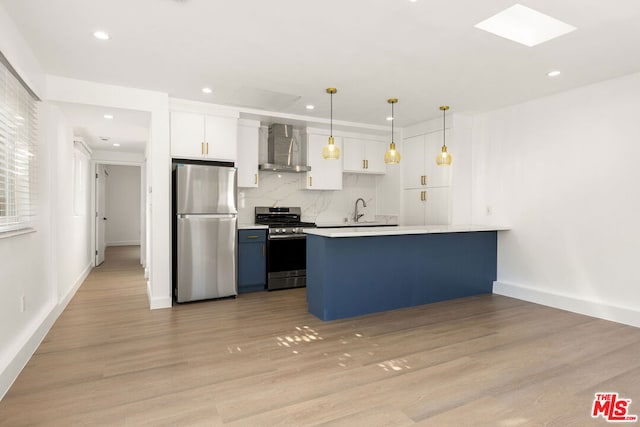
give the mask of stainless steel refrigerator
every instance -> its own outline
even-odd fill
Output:
[[[174,163],[174,194],[176,218],[174,222],[174,264],[175,298],[178,303],[224,297],[237,295],[236,258],[237,211],[236,202],[236,169],[232,167],[214,166],[198,164]]]

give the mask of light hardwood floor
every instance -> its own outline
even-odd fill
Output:
[[[136,247],[108,248],[107,261],[92,272],[0,404],[0,426],[62,425],[219,425],[242,426],[307,425],[355,426],[452,426],[607,425],[604,420],[589,417],[595,391],[612,391],[633,400],[630,413],[640,415],[640,329],[578,315],[499,296],[486,295],[333,322],[322,322],[307,312],[304,289],[242,295],[237,299],[181,305],[172,309],[149,311]]]

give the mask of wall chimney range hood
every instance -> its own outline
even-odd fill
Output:
[[[259,170],[282,172],[292,172],[294,173],[310,171],[312,167],[301,164],[301,154],[302,152],[300,144],[296,136],[292,125],[280,124],[272,124],[269,128],[267,157],[268,157],[267,163],[259,164]]]

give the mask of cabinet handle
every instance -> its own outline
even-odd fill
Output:
[[[309,176],[309,187],[312,187],[312,176]]]
[[[206,153],[204,154],[208,155],[209,153],[209,143],[206,143]]]
[[[363,165],[362,168],[365,169],[366,169],[366,160],[364,160],[362,161]]]
[[[266,254],[266,249],[264,243],[262,246],[262,256],[264,257]]]
[[[245,236],[249,239],[256,239],[260,237],[257,235],[247,235],[249,236]]]
[[[424,199],[424,195],[423,193],[425,192],[421,191],[420,194],[420,200],[423,201]]]
[[[364,168],[368,169],[368,160],[365,160],[366,167]]]
[[[254,184],[258,185],[259,181],[259,175],[256,173],[254,176],[255,180],[254,178]]]
[[[426,202],[428,200],[428,196],[427,191],[424,191],[424,201]]]
[[[201,154],[203,155],[205,154],[204,149],[204,142],[201,142]]]
[[[421,185],[426,186],[426,175],[422,175],[421,178]]]

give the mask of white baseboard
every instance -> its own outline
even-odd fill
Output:
[[[582,299],[571,296],[548,292],[525,286],[496,281],[493,283],[493,293],[564,310],[629,325],[636,327],[640,327],[640,311],[628,308],[611,305],[600,302]]]
[[[106,242],[106,246],[108,247],[115,246],[139,246],[141,241],[137,240],[133,240],[131,241],[122,241],[110,242]]]
[[[48,306],[38,320],[32,323],[31,331],[26,333],[23,339],[18,342],[15,346],[14,355],[8,363],[6,367],[0,374],[0,401],[3,398],[37,349],[55,322],[64,310],[84,281],[93,267],[90,263],[83,271],[72,287],[63,298],[61,298],[57,304]]]
[[[157,309],[170,308],[172,307],[172,297],[153,297],[151,292],[150,281],[147,281],[147,292],[149,304],[151,310]]]

